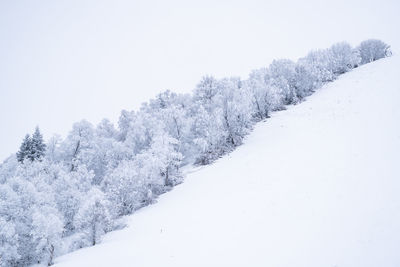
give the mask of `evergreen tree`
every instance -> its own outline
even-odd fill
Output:
[[[19,162],[23,162],[25,158],[30,157],[32,145],[32,140],[29,134],[27,134],[24,139],[20,147],[20,149],[17,153],[17,158]]]
[[[41,133],[40,132],[39,127],[36,127],[36,128],[31,140],[31,149],[30,158],[32,161],[36,160],[40,160],[45,154],[46,146],[43,140],[43,137]]]

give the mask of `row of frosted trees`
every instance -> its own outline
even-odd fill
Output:
[[[208,164],[240,145],[255,123],[268,117],[271,112],[284,109],[286,105],[297,104],[324,84],[333,80],[341,74],[361,65],[389,55],[389,46],[378,40],[367,40],[355,49],[346,43],[338,43],[327,49],[313,51],[296,62],[286,59],[273,61],[269,67],[252,71],[247,81],[236,77],[219,79],[209,76],[204,77],[191,94],[178,94],[168,91],[162,93],[142,106],[139,111],[122,111],[117,129],[106,119],[95,127],[87,121],[75,123],[68,136],[63,140],[58,136],[53,136],[45,145],[38,128],[33,135],[25,138],[18,153],[5,161],[0,167],[0,266],[24,266],[35,263],[52,264],[54,257],[85,246],[94,245],[100,241],[103,234],[120,226],[119,218],[153,202],[161,194],[182,182],[181,166],[192,164]]]

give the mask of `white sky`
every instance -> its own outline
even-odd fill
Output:
[[[396,1],[353,1],[348,0],[332,1],[258,1],[254,0],[236,1],[175,1],[114,1],[44,1],[0,1],[0,160],[17,151],[24,135],[39,125],[47,140],[53,133],[67,134],[73,122],[86,119],[95,124],[105,117],[116,122],[122,109],[137,109],[141,103],[163,90],[168,89],[178,92],[190,92],[203,75],[210,74],[219,77],[237,75],[244,78],[253,69],[268,65],[272,59],[283,58],[297,59],[312,49],[326,47],[338,41],[347,41],[354,45],[365,39],[378,38],[390,44],[395,52],[399,49],[400,4]]]

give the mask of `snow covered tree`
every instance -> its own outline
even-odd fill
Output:
[[[13,177],[14,176],[17,169],[20,164],[15,153],[4,160],[0,165],[0,184],[5,184],[9,178]]]
[[[145,105],[141,107],[141,111],[132,116],[132,120],[130,122],[130,127],[127,132],[125,142],[124,140],[124,145],[130,149],[131,153],[131,159],[135,155],[148,148],[151,144],[153,138],[158,131],[162,130],[164,123],[157,118],[157,116],[152,116],[154,115],[146,111],[147,109]]]
[[[45,155],[46,147],[45,143],[44,143],[42,134],[40,132],[39,127],[36,127],[34,134],[32,135],[31,144],[31,154],[30,156],[32,160],[41,160],[41,158]]]
[[[178,141],[174,138],[170,137],[167,133],[161,132],[154,138],[150,148],[147,152],[153,159],[153,164],[152,168],[158,169],[163,181],[162,185],[169,187],[178,184],[182,181],[182,177],[179,171],[180,164],[182,160],[182,154],[178,152]]]
[[[89,163],[93,154],[93,147],[95,143],[95,139],[94,130],[92,124],[84,120],[75,123],[72,130],[69,134],[66,139],[61,145],[60,149],[63,157],[67,164],[70,164],[70,170],[73,171],[81,164]]]
[[[219,101],[218,105],[222,107],[222,113],[224,124],[227,134],[227,141],[229,145],[234,147],[240,145],[244,137],[249,131],[252,125],[251,94],[242,88],[242,81],[238,78],[226,78],[219,81]]]
[[[172,93],[168,90],[156,96],[156,99],[151,100],[145,112],[151,114],[152,117],[156,117],[159,122],[163,124],[163,130],[177,140],[177,150],[182,154],[187,156],[184,162],[186,163],[190,162],[192,145],[190,141],[190,129],[192,122],[192,118],[189,113],[189,106],[191,105],[192,99],[189,95]]]
[[[299,99],[302,99],[309,95],[317,89],[322,83],[317,78],[310,70],[306,62],[300,60],[296,64],[295,71],[296,69],[296,89],[297,95]]]
[[[106,194],[108,200],[110,200],[115,210],[115,216],[121,216],[129,214],[142,206],[142,200],[145,199],[144,195],[147,195],[147,189],[145,186],[144,182],[138,174],[137,167],[134,161],[130,160],[124,160],[108,175],[105,178],[102,182],[102,187]]]
[[[218,82],[214,77],[210,76],[205,76],[196,87],[193,93],[194,96],[194,100],[199,102],[203,105],[205,109],[209,111],[210,107],[211,109],[213,105],[214,98],[218,93],[218,86],[219,88]]]
[[[329,50],[332,56],[331,61],[332,59],[332,68],[333,72],[335,75],[339,75],[349,71],[350,70],[359,65],[361,58],[359,54],[359,51],[352,48],[349,44],[345,42],[341,42],[333,45],[329,48]]]
[[[131,122],[133,121],[135,113],[134,111],[128,112],[130,111],[122,110],[118,122],[119,133],[118,134],[118,140],[121,141],[125,141],[127,135],[129,130],[131,129]]]
[[[15,265],[19,258],[21,257],[18,252],[18,234],[15,225],[12,220],[7,219],[1,216],[0,217],[0,267],[12,266]]]
[[[92,182],[96,185],[99,185],[108,171],[118,166],[119,162],[125,159],[130,157],[130,153],[129,149],[124,146],[123,143],[117,140],[118,136],[117,130],[116,130],[111,122],[107,120],[102,120],[97,126],[94,132],[94,137],[93,143],[91,146],[90,153],[87,153],[88,159],[85,163],[89,169],[93,170],[95,176]]]
[[[8,209],[11,209],[13,217],[8,217],[13,221],[16,226],[18,237],[18,252],[21,257],[17,263],[23,265],[35,263],[41,263],[50,264],[55,254],[55,250],[60,243],[63,230],[62,217],[56,206],[55,200],[55,196],[52,185],[54,179],[51,167],[46,161],[29,161],[24,164],[19,166],[14,176],[6,182],[10,187],[12,191],[8,193],[7,201]]]
[[[117,132],[112,123],[107,119],[103,119],[97,126],[95,131],[97,136],[105,138],[114,138],[117,136]]]
[[[77,214],[81,204],[84,200],[88,191],[91,189],[92,181],[94,177],[93,172],[88,170],[85,166],[77,166],[73,172],[69,172],[69,168],[65,170],[61,169],[61,167],[56,179],[53,184],[53,189],[56,194],[55,197],[55,201],[64,221],[65,235],[69,235],[76,232],[74,221],[76,214]]]
[[[60,157],[60,144],[62,143],[62,139],[60,135],[56,134],[49,139],[47,143],[47,147],[45,157],[52,162],[56,162],[61,160]]]
[[[299,59],[298,63],[302,64],[302,65],[309,73],[314,81],[318,82],[317,87],[320,87],[324,83],[332,81],[336,78],[333,72],[332,63],[332,55],[328,49],[319,50],[311,51],[306,57]]]
[[[205,165],[210,163],[216,159],[229,149],[226,148],[227,133],[224,128],[223,113],[222,108],[214,108],[211,113],[207,111],[203,105],[198,103],[193,106],[194,112],[193,122],[191,130],[193,139],[196,149],[196,158],[195,162],[199,164]]]
[[[60,215],[58,211],[53,205],[48,204],[46,205],[36,205],[32,214],[32,226],[30,232],[30,234],[35,244],[35,250],[37,257],[38,261],[45,263],[48,265],[52,265],[55,254],[56,247],[60,244],[63,231],[63,224]]]
[[[280,109],[282,105],[281,100],[281,96],[278,88],[275,87],[268,83],[266,79],[267,73],[267,68],[261,68],[263,69],[253,70],[250,74],[248,80],[243,82],[243,86],[244,90],[248,91],[251,96],[252,104],[252,116],[258,120],[261,120],[269,117],[269,113],[276,110]]]
[[[112,229],[112,218],[109,212],[109,204],[104,194],[99,188],[93,187],[87,194],[81,205],[77,214],[75,218],[75,226],[79,231],[84,233],[87,241],[91,245],[95,245],[100,242],[101,238],[104,234]]]
[[[132,160],[124,160],[103,180],[102,185],[107,197],[115,211],[114,215],[118,217],[132,213],[136,210],[151,203],[156,196],[162,191],[163,192],[164,181],[159,169],[160,165],[158,159],[152,156],[152,154],[144,151]]]
[[[217,80],[209,76],[205,76],[197,86],[194,92],[193,98],[194,102],[191,107],[190,113],[192,117],[191,129],[193,141],[199,154],[196,160],[197,163],[203,164],[207,164],[214,160],[227,151],[240,144],[243,137],[247,131],[251,126],[251,94],[242,88],[242,83],[240,79],[236,78],[230,78],[221,80]]]
[[[45,143],[44,143],[42,135],[38,127],[36,127],[35,131],[31,138],[29,134],[26,135],[20,147],[20,149],[17,153],[17,158],[19,162],[23,162],[26,158],[32,161],[37,160],[41,160],[41,158],[45,155],[46,147]]]
[[[296,82],[295,78],[296,78],[295,64],[293,61],[286,59],[282,59],[280,60],[274,60],[268,68],[267,77],[268,83],[275,88],[279,88],[283,97],[283,104],[294,104],[298,102],[298,98],[296,90]]]
[[[42,182],[45,180],[40,176],[28,178],[23,176],[19,177],[17,176],[9,179],[7,185],[0,185],[0,219],[7,222],[8,231],[7,235],[12,235],[15,240],[8,240],[7,245],[12,253],[7,255],[8,261],[18,266],[24,266],[42,262],[49,263],[49,251],[46,251],[46,246],[44,243],[55,246],[60,240],[56,236],[61,237],[62,225],[54,222],[59,221],[57,210],[53,206],[53,195],[49,186]],[[35,214],[39,214],[46,217],[57,218],[51,221],[45,220],[39,221],[35,219]],[[36,168],[36,164],[22,166],[25,168]],[[13,234],[12,228],[13,226],[16,234]],[[49,209],[49,213],[43,212]],[[34,173],[34,171],[26,173]]]
[[[17,158],[19,162],[23,162],[26,158],[29,158],[30,159],[32,147],[32,142],[31,138],[29,134],[27,134],[24,139],[20,147],[20,149],[17,153]]]
[[[361,58],[361,64],[365,64],[374,61],[391,55],[391,53],[390,46],[383,42],[383,41],[375,39],[371,39],[361,42],[361,44],[357,48],[360,54]]]

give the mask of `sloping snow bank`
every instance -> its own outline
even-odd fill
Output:
[[[101,245],[80,250],[56,259],[57,266],[134,266],[138,267],[179,266],[296,266],[381,267],[400,266],[400,104],[400,57],[394,56],[361,67],[341,76],[338,80],[325,86],[303,103],[272,115],[271,119],[257,125],[253,133],[247,137],[244,145],[215,163],[188,174],[186,181],[171,192],[160,197],[157,204],[144,208],[130,217],[128,228],[108,234]]]

